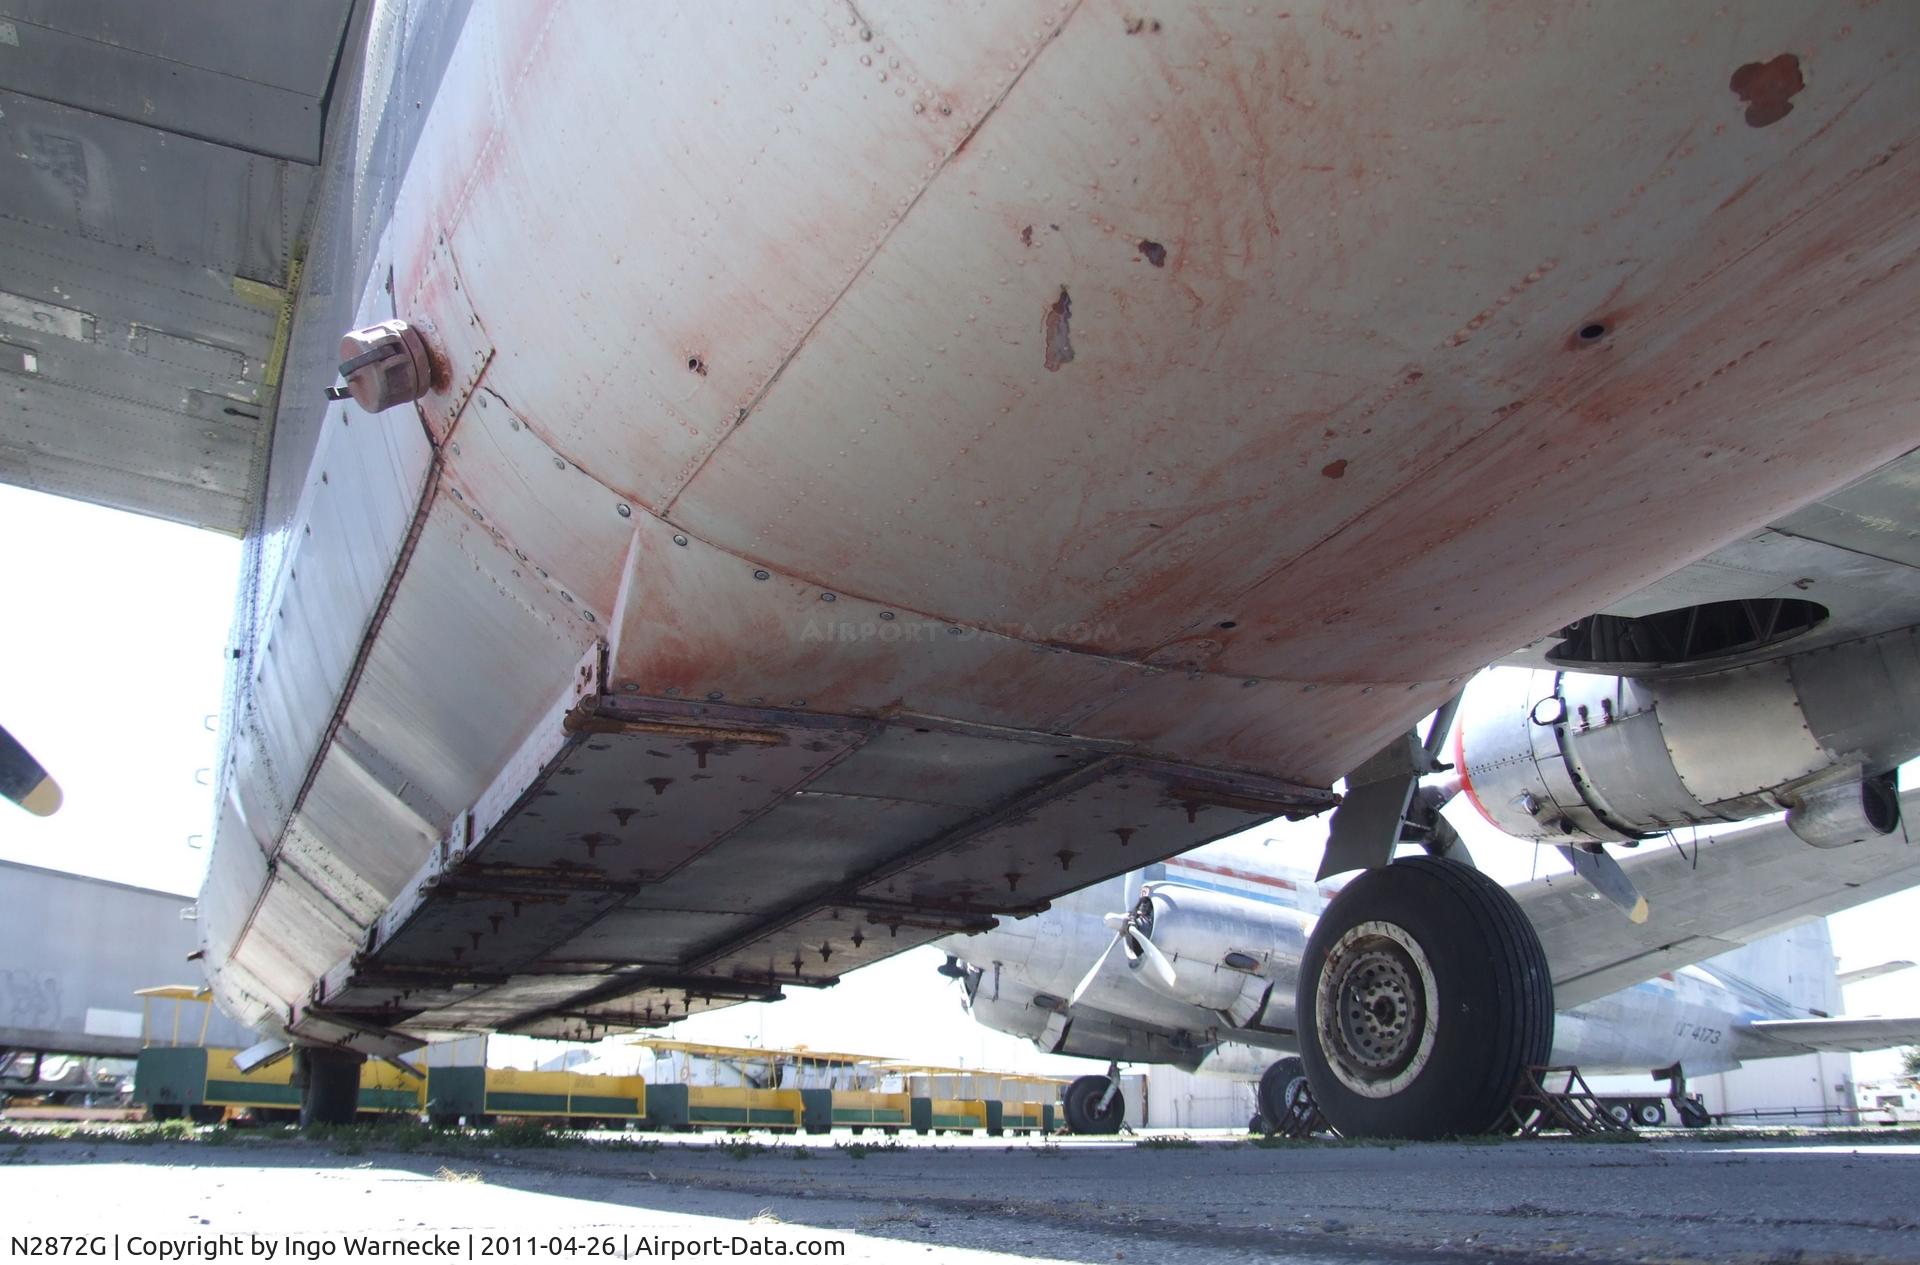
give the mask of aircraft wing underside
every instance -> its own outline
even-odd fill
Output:
[[[1750,652],[1717,658],[1716,669],[1763,660],[1789,649],[1796,653],[1920,625],[1920,450],[1912,451],[1845,487],[1820,498],[1605,608],[1602,613],[1628,619],[1712,603],[1743,601],[1760,604],[1783,600],[1815,602],[1824,613],[1819,623],[1790,639],[1764,643]],[[1558,632],[1502,660],[1506,665],[1542,668],[1556,666],[1548,657],[1564,640]]]
[[[1692,839],[1683,831],[1671,842],[1649,842],[1621,865],[1651,905],[1646,923],[1634,925],[1590,886],[1570,874],[1535,880],[1511,890],[1541,935],[1554,976],[1556,1005],[1563,1008],[1579,1005],[1665,971],[1698,962],[1780,930],[1920,884],[1920,851],[1906,830],[1839,849],[1810,848],[1777,820],[1756,827]],[[1911,823],[1920,807],[1920,790],[1907,790],[1901,796],[1903,819]]]
[[[0,415],[0,480],[240,536],[255,520],[272,429],[292,298],[299,285],[306,208],[317,182],[331,83],[353,5],[347,0],[320,0],[281,8],[266,22],[248,0],[204,0],[188,6],[17,0],[0,6],[0,276],[0,377],[9,407]]]

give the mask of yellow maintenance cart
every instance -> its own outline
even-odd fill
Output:
[[[912,1105],[912,1126],[916,1132],[983,1132],[994,1137],[1006,1133],[1031,1132],[1049,1133],[1054,1129],[1055,1107],[1063,1080],[1054,1077],[933,1065],[899,1063],[877,1066],[876,1073],[905,1087]]]
[[[426,1101],[430,1121],[443,1126],[463,1119],[471,1124],[485,1124],[500,1116],[561,1120],[575,1127],[594,1127],[642,1120],[647,1116],[649,1088],[644,1077],[584,1074],[567,1071],[534,1071],[478,1066],[433,1066],[428,1069]]]
[[[862,1056],[812,1055],[808,1052],[721,1045],[648,1038],[633,1043],[654,1053],[656,1072],[649,1089],[647,1119],[651,1128],[679,1130],[707,1127],[823,1132],[832,1126],[828,1114],[821,1111],[819,1094],[812,1094],[814,1109],[808,1112],[809,1095],[789,1069],[819,1069],[850,1066]],[[664,1084],[657,1068],[662,1061],[679,1066],[680,1080]]]
[[[870,1055],[812,1050],[730,1046],[648,1038],[634,1044],[653,1052],[657,1068],[648,1092],[648,1125],[661,1129],[754,1128],[825,1133],[832,1129],[932,1132],[938,1130],[988,1133],[1050,1131],[1060,1082],[1057,1078],[902,1063]],[[668,1074],[657,1071],[661,1062],[668,1063]]]
[[[291,1083],[292,1059],[286,1057],[244,1073],[235,1066],[236,1049],[205,1045],[213,1007],[210,990],[180,984],[136,991],[142,1002],[142,1049],[137,1059],[133,1101],[144,1106],[151,1120],[186,1118],[203,1123],[217,1122],[241,1111],[259,1120],[297,1121],[301,1091]],[[361,1115],[400,1113],[416,1115],[423,1109],[424,1075],[371,1059],[362,1068],[359,1107]]]

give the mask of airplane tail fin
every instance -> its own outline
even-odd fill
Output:
[[[1912,961],[1900,960],[1892,960],[1868,967],[1840,972],[1837,978],[1839,984],[1843,987],[1885,975],[1913,968],[1916,964]]]
[[[1810,1052],[1869,1052],[1920,1042],[1920,1016],[1896,1017],[1820,1018],[1797,1020],[1761,1020],[1747,1026],[1753,1033],[1795,1049]]]
[[[1845,1010],[1829,930],[1825,919],[1815,919],[1749,944],[1704,964],[1733,983],[1743,984],[1754,991],[1779,1014],[1832,1014]]]

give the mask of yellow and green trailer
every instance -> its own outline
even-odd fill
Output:
[[[484,1124],[498,1117],[564,1120],[579,1127],[602,1121],[611,1124],[645,1120],[648,1114],[649,1088],[644,1077],[599,1075],[561,1071],[537,1071],[476,1066],[435,1067],[429,1067],[425,1092],[425,1106],[430,1122],[447,1125],[463,1119],[471,1124]]]

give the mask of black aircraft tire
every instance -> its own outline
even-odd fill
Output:
[[[1109,1089],[1109,1078],[1098,1075],[1088,1075],[1077,1078],[1069,1084],[1063,1096],[1062,1105],[1068,1131],[1074,1134],[1103,1135],[1117,1134],[1124,1119],[1125,1107],[1124,1095],[1116,1090],[1105,1112],[1100,1111],[1100,1104]]]
[[[1431,1139],[1489,1133],[1497,1128],[1525,1069],[1545,1063],[1551,1048],[1554,1012],[1550,972],[1538,936],[1513,898],[1496,882],[1463,865],[1420,856],[1366,872],[1347,885],[1317,921],[1304,955],[1296,999],[1302,1058],[1315,1101],[1328,1122],[1344,1136]],[[1317,1014],[1323,996],[1332,1014]]]
[[[301,1091],[300,1124],[304,1127],[318,1124],[331,1125],[346,1125],[354,1123],[358,1107],[361,1070],[366,1058],[362,1055],[328,1047],[299,1047],[294,1053],[305,1076]]]
[[[1306,1076],[1304,1064],[1298,1056],[1286,1056],[1271,1063],[1263,1073],[1258,1085],[1257,1098],[1260,1114],[1272,1131],[1283,1131],[1292,1121],[1292,1087]]]

